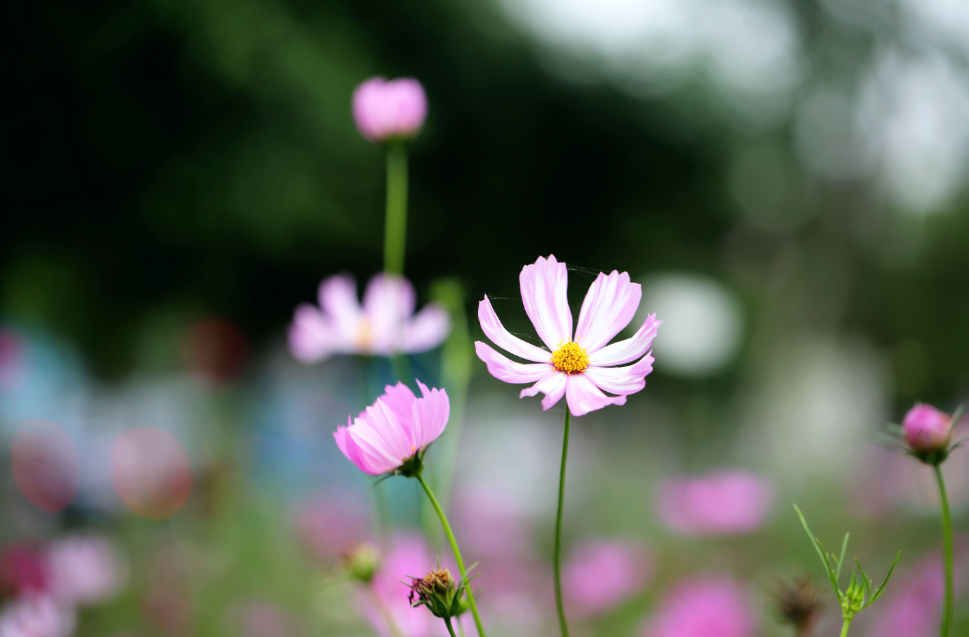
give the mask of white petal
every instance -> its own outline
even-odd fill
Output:
[[[642,294],[640,284],[631,282],[628,273],[614,271],[608,275],[600,273],[589,289],[582,306],[574,339],[590,353],[599,350],[629,324],[638,309]]]
[[[656,319],[655,314],[651,314],[633,337],[607,346],[595,352],[589,353],[590,364],[597,366],[609,366],[622,364],[641,358],[650,348],[658,328],[662,321]]]
[[[479,322],[485,335],[494,343],[511,354],[535,362],[549,362],[551,358],[551,353],[527,342],[513,335],[502,325],[495,312],[487,295],[479,303],[478,314]]]
[[[525,310],[539,335],[548,348],[553,351],[557,348],[560,342],[571,340],[573,321],[567,298],[567,286],[568,280],[566,264],[557,262],[553,254],[546,260],[540,256],[534,264],[524,266],[520,275],[520,287]]]

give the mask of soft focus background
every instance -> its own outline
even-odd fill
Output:
[[[387,361],[337,357],[312,367],[293,361],[284,338],[295,305],[313,300],[322,277],[348,271],[362,284],[382,266],[384,158],[355,131],[349,107],[353,87],[372,75],[418,77],[429,93],[429,120],[412,150],[407,272],[423,304],[435,290],[463,291],[472,339],[483,338],[472,313],[486,292],[511,331],[530,332],[516,285],[521,266],[551,252],[569,264],[574,311],[596,271],[626,270],[644,285],[643,308],[665,320],[655,344],[656,370],[625,407],[611,407],[574,421],[566,523],[567,585],[576,636],[744,637],[794,634],[774,621],[772,595],[781,580],[822,571],[790,505],[796,501],[827,544],[852,531],[850,550],[879,581],[899,548],[903,558],[884,599],[862,614],[851,633],[871,637],[936,635],[941,597],[939,511],[930,470],[876,444],[878,432],[920,399],[950,411],[969,394],[969,5],[957,0],[530,0],[319,2],[299,0],[18,1],[5,10],[2,229],[0,240],[1,589],[9,596],[50,588],[46,557],[66,553],[64,570],[80,578],[74,618],[39,609],[48,635],[293,637],[385,634],[370,605],[334,565],[342,552],[365,538],[383,540],[387,599],[405,605],[401,575],[419,575],[448,553],[423,516],[416,485],[399,477],[376,489],[338,453],[330,433],[392,377]],[[480,562],[481,603],[493,635],[548,636],[555,633],[549,555],[564,402],[549,412],[494,379],[475,358],[465,420],[448,505],[467,559]],[[969,451],[962,449],[947,464],[956,525],[957,570],[969,577]],[[423,381],[441,385],[440,350],[409,361]],[[720,634],[680,624],[689,613],[708,613],[729,624]],[[838,634],[838,614],[829,591],[818,635]],[[957,603],[956,635],[969,635],[969,596]],[[440,634],[419,619],[407,607],[410,637]],[[371,512],[383,497],[390,511],[374,529]]]

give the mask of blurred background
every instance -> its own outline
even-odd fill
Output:
[[[969,6],[957,0],[521,0],[318,2],[301,0],[44,0],[9,4],[3,50],[3,226],[0,235],[0,425],[2,436],[0,587],[11,600],[54,587],[56,566],[82,580],[73,610],[30,608],[45,637],[227,635],[274,637],[389,634],[368,597],[342,574],[339,557],[362,540],[377,540],[383,554],[382,589],[412,637],[444,632],[407,605],[402,575],[422,575],[446,549],[423,517],[417,485],[398,477],[376,488],[338,452],[330,434],[393,379],[388,360],[335,357],[311,367],[294,361],[285,338],[296,305],[314,300],[320,279],[345,271],[363,285],[382,267],[384,156],[355,130],[349,106],[353,88],[371,75],[418,77],[429,95],[429,117],[411,152],[407,273],[423,303],[446,287],[456,318],[467,312],[471,340],[483,338],[474,311],[486,292],[512,332],[531,333],[517,290],[520,267],[550,253],[569,264],[574,313],[597,271],[627,271],[644,286],[642,309],[664,320],[655,343],[656,366],[642,393],[574,422],[566,527],[567,585],[576,635],[660,637],[794,635],[777,620],[774,596],[792,578],[823,573],[790,505],[798,502],[821,539],[833,545],[850,529],[850,550],[879,581],[900,548],[903,556],[885,598],[860,616],[851,633],[879,637],[936,635],[941,604],[941,537],[932,471],[877,444],[877,433],[920,400],[950,411],[969,397]],[[451,427],[458,477],[443,485],[466,558],[479,562],[482,606],[493,635],[555,635],[549,556],[564,402],[548,412],[492,377],[475,357],[462,430]],[[959,449],[945,465],[955,514],[957,570],[969,576],[969,452]],[[730,625],[717,634],[678,624],[677,607],[711,613]],[[416,375],[431,385],[444,384],[440,349],[410,358]],[[813,634],[838,634],[841,618],[828,589]],[[954,634],[969,635],[969,604],[961,597]]]

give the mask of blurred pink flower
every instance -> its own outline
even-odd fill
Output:
[[[565,567],[564,588],[570,614],[580,618],[601,614],[621,604],[641,590],[648,581],[650,574],[650,561],[644,547],[629,542],[607,540],[583,543],[574,551]]]
[[[493,376],[505,382],[519,384],[536,383],[520,392],[520,398],[543,393],[542,408],[547,411],[565,395],[570,413],[576,417],[612,404],[625,405],[626,396],[642,390],[654,360],[649,351],[661,321],[651,314],[632,338],[607,345],[633,318],[641,299],[641,285],[631,282],[628,273],[599,274],[587,293],[580,312],[573,340],[573,320],[567,297],[568,276],[566,266],[552,257],[538,258],[535,264],[524,266],[520,275],[521,294],[527,315],[549,351],[519,339],[503,327],[487,296],[479,303],[478,317],[483,331],[489,339],[509,353],[532,362],[525,364],[512,361],[481,341],[475,343],[477,354]],[[614,366],[639,360],[635,364],[623,367]],[[608,397],[602,390],[617,395]]]
[[[927,404],[917,404],[906,413],[903,422],[904,438],[910,449],[917,454],[945,451],[951,442],[952,434],[952,417]]]
[[[3,593],[10,595],[20,595],[41,593],[47,590],[49,583],[49,575],[44,553],[38,548],[29,544],[18,544],[5,547],[0,554],[0,587]]]
[[[762,525],[770,510],[773,498],[773,488],[767,480],[751,473],[740,471],[719,471],[701,477],[672,480],[663,485],[659,494],[659,514],[663,522],[671,529],[683,535],[734,535],[750,533]]]
[[[875,617],[868,634],[872,637],[932,637],[938,634],[944,594],[943,566],[939,555],[928,559],[924,559],[914,572],[904,578],[888,589],[884,601],[878,604]],[[957,595],[960,588],[962,570],[965,566],[966,561],[963,556],[956,560],[956,587]]]
[[[76,622],[75,613],[71,606],[57,603],[48,595],[20,597],[6,606],[0,613],[0,637],[67,637],[72,634]]]
[[[334,436],[340,451],[362,471],[372,475],[379,475],[398,470],[408,461],[423,453],[443,432],[449,419],[449,401],[446,392],[440,389],[430,389],[418,380],[422,398],[417,398],[409,387],[402,383],[384,388],[386,392],[354,420],[347,427],[339,426]]]
[[[83,536],[79,535],[59,540],[51,545],[48,552],[48,562],[51,581],[51,592],[59,601],[69,604],[87,605],[102,602],[116,595],[125,585],[127,576],[126,567],[114,545],[105,537],[93,535]]]
[[[641,637],[752,637],[758,624],[745,589],[731,579],[718,577],[707,578],[688,580],[677,585],[660,600],[659,605],[653,616],[647,621],[641,633]]]
[[[362,598],[366,618],[375,630],[385,637],[393,637],[383,613],[389,613],[400,632],[409,637],[436,637],[447,634],[442,622],[422,607],[412,608],[408,600],[408,587],[400,581],[409,576],[419,576],[436,568],[437,562],[425,542],[419,536],[404,534],[392,538],[381,567],[371,583],[371,594]],[[377,607],[378,602],[383,608]]]
[[[321,497],[303,505],[298,511],[296,523],[299,537],[313,552],[319,558],[330,561],[334,560],[359,543],[363,542],[370,537],[368,514],[365,507],[361,506],[358,500],[336,494]]]
[[[355,281],[350,276],[340,275],[325,279],[320,285],[318,295],[319,307],[304,303],[297,307],[289,332],[289,342],[292,355],[303,363],[315,363],[335,354],[352,354],[390,356],[400,352],[413,353],[427,351],[441,344],[450,332],[450,321],[447,310],[432,302],[415,315],[415,295],[412,285],[404,278],[380,273],[371,279],[365,291],[362,308],[357,296]]]
[[[413,138],[420,132],[427,114],[427,99],[423,88],[418,80],[411,78],[401,78],[387,81],[383,78],[375,77],[364,82],[355,89],[352,100],[353,117],[360,133],[367,139],[374,142],[382,142],[392,138]]]

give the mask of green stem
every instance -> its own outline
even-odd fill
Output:
[[[951,515],[943,476],[940,465],[936,464],[934,468],[939,486],[942,511],[942,517],[944,548],[945,580],[945,593],[940,637],[948,637],[953,615],[953,544]]]
[[[847,637],[850,625],[852,620],[845,617],[840,637]]]
[[[384,620],[388,627],[390,633],[392,637],[404,637],[394,620],[392,615],[387,607],[373,588],[372,585],[368,585],[367,587],[372,597],[373,602],[378,613]]]
[[[452,626],[451,621],[449,617],[444,617],[446,618],[443,618],[448,630],[450,637],[456,637],[455,633]]]
[[[407,174],[407,158],[405,144],[401,141],[392,141],[387,146],[387,188],[384,257],[384,271],[388,274],[403,275],[406,239],[408,179]]]
[[[554,572],[554,586],[556,606],[562,637],[568,637],[569,633],[565,616],[562,598],[560,565],[561,559],[561,533],[564,504],[564,495],[570,424],[570,410],[566,407],[563,444],[561,461],[557,511],[554,542],[553,568]]]
[[[462,557],[455,538],[447,519],[436,498],[422,475],[419,472],[416,477],[423,488],[437,513],[454,555],[463,582],[468,582],[467,573]],[[470,607],[480,637],[486,637],[485,632],[476,605],[473,593],[472,587],[469,582],[466,587]]]

